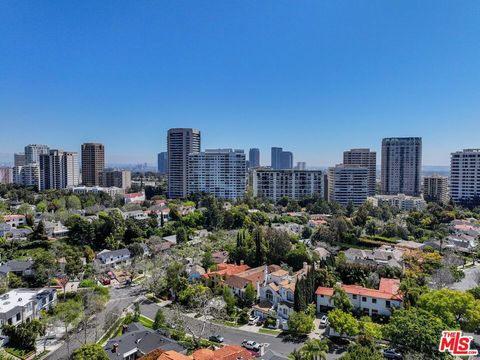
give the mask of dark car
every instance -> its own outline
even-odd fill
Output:
[[[403,358],[401,354],[395,349],[385,349],[383,352],[383,356],[388,359],[397,360],[402,360]]]
[[[223,343],[225,339],[223,339],[225,338],[219,335],[213,335],[209,337],[209,341],[219,343]]]

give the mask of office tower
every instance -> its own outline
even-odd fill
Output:
[[[71,152],[53,149],[46,154],[41,154],[39,157],[40,173],[40,190],[55,189],[63,189],[69,187],[77,186],[79,183],[79,175],[78,154],[75,152]]]
[[[187,181],[188,159],[188,154],[193,153],[200,152],[201,148],[201,134],[199,130],[190,128],[173,128],[168,130],[167,139],[168,167],[168,194],[170,198],[183,198],[187,196]]]
[[[106,187],[116,187],[124,189],[127,189],[131,187],[131,171],[121,170],[105,169],[101,174],[101,186]]]
[[[251,148],[249,151],[249,168],[256,168],[260,166],[260,152],[258,148]]]
[[[271,167],[273,170],[277,170],[281,169],[281,161],[283,149],[278,147],[272,147],[271,150]]]
[[[246,157],[243,150],[221,149],[213,149],[202,152],[190,153],[188,157],[188,194],[203,192],[211,194],[218,198],[234,200],[244,197],[246,188]]]
[[[26,164],[25,159],[25,154],[23,153],[15,153],[14,156],[14,167],[24,166]]]
[[[87,186],[100,186],[100,173],[104,170],[105,166],[105,152],[104,145],[99,143],[85,143],[81,147],[82,166],[81,164],[82,171],[82,183]]]
[[[297,162],[297,165],[295,167],[296,170],[306,170],[306,162]]]
[[[14,167],[14,173],[13,175],[14,179],[14,183],[20,185],[28,187],[33,186],[40,190],[40,166],[37,164],[26,164],[28,165],[18,166]]]
[[[49,148],[47,145],[35,144],[30,144],[24,147],[25,155],[25,163],[28,164],[39,163],[40,159],[40,155],[48,154],[49,152]]]
[[[293,167],[293,156],[292,152],[287,151],[283,151],[283,148],[277,147],[272,147],[271,150],[271,168],[275,170],[286,169],[292,169]]]
[[[444,176],[436,175],[430,176],[425,176],[423,180],[423,195],[425,200],[434,202],[443,203],[448,203],[449,199],[448,188],[448,177]]]
[[[382,144],[381,182],[382,193],[393,195],[401,193],[412,196],[419,196],[421,193],[421,177],[422,155],[422,139],[418,137],[409,137],[407,138],[387,138],[383,139]]]
[[[11,167],[0,167],[0,184],[9,184],[13,183],[13,168]]]
[[[281,169],[292,169],[293,167],[293,156],[292,152],[287,151],[283,151],[281,155]]]
[[[368,168],[356,165],[347,165],[341,164],[328,169],[328,185],[329,189],[328,200],[330,202],[336,202],[344,206],[351,202],[354,206],[358,206],[364,203],[368,196],[368,189],[369,172]]]
[[[456,202],[466,202],[480,198],[480,149],[465,149],[462,151],[455,152],[451,154],[450,183],[450,197]]]
[[[284,196],[290,199],[299,200],[317,194],[323,198],[323,172],[319,170],[293,170],[295,169],[284,170],[256,169],[253,173],[253,190],[254,196],[267,199],[276,202]]]
[[[168,153],[166,152],[160,152],[162,153],[158,153],[158,173],[163,174],[167,174],[168,172]]]
[[[368,168],[369,174],[369,196],[375,195],[376,191],[376,152],[366,148],[362,148],[358,149],[353,149],[343,152],[343,164],[348,165],[356,165]]]

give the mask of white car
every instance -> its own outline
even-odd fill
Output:
[[[325,327],[329,324],[328,319],[329,318],[325,315],[323,315],[320,320],[320,327]]]
[[[255,316],[250,316],[249,318],[248,325],[256,325],[259,320],[259,317]]]
[[[248,340],[244,340],[241,345],[245,348],[249,350],[251,350],[257,352],[260,350],[260,344],[255,342],[256,341]]]

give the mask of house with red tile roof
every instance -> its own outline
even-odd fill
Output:
[[[209,286],[216,285],[223,282],[230,277],[237,274],[242,273],[250,269],[248,265],[241,264],[241,265],[222,263],[217,264],[217,270],[209,271],[201,276]]]
[[[371,316],[376,315],[390,316],[393,308],[400,308],[403,304],[403,296],[399,289],[401,280],[395,279],[380,278],[379,289],[371,289],[356,285],[342,285],[339,287],[345,291],[355,309],[360,310],[361,312]],[[318,287],[315,293],[317,302],[317,312],[322,313],[334,308],[333,297],[336,289],[328,287]]]
[[[146,359],[147,360],[236,360],[240,359],[245,360],[252,360],[255,358],[249,351],[242,347],[237,345],[227,345],[216,350],[208,349],[200,349],[193,352],[192,355],[188,356],[175,351],[166,351],[156,350],[149,354],[139,359],[140,360]]]
[[[236,295],[241,298],[245,297],[244,296],[245,288],[249,283],[253,285],[256,290],[257,296],[260,292],[260,286],[267,281],[268,274],[282,269],[277,265],[267,265],[247,270],[228,277],[225,281],[225,283],[232,291]]]

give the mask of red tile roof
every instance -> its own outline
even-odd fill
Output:
[[[264,276],[265,266],[260,266],[229,277],[225,282],[228,285],[238,289],[242,289],[249,283],[254,284],[263,282]],[[277,265],[269,265],[268,268],[268,273],[270,273],[281,269],[281,267]]]
[[[244,272],[250,269],[251,268],[247,265],[243,265],[229,264],[221,263],[216,266],[218,270],[212,271],[210,271],[202,276],[205,278],[208,278],[213,275],[224,276],[228,277],[237,274]]]
[[[379,289],[371,289],[356,285],[341,285],[341,288],[348,294],[371,297],[374,298],[380,298],[390,300],[403,300],[403,294],[399,293],[400,281],[397,279],[391,279],[381,278],[380,283]],[[333,296],[334,292],[334,288],[322,287],[318,287],[315,293],[318,295]]]

